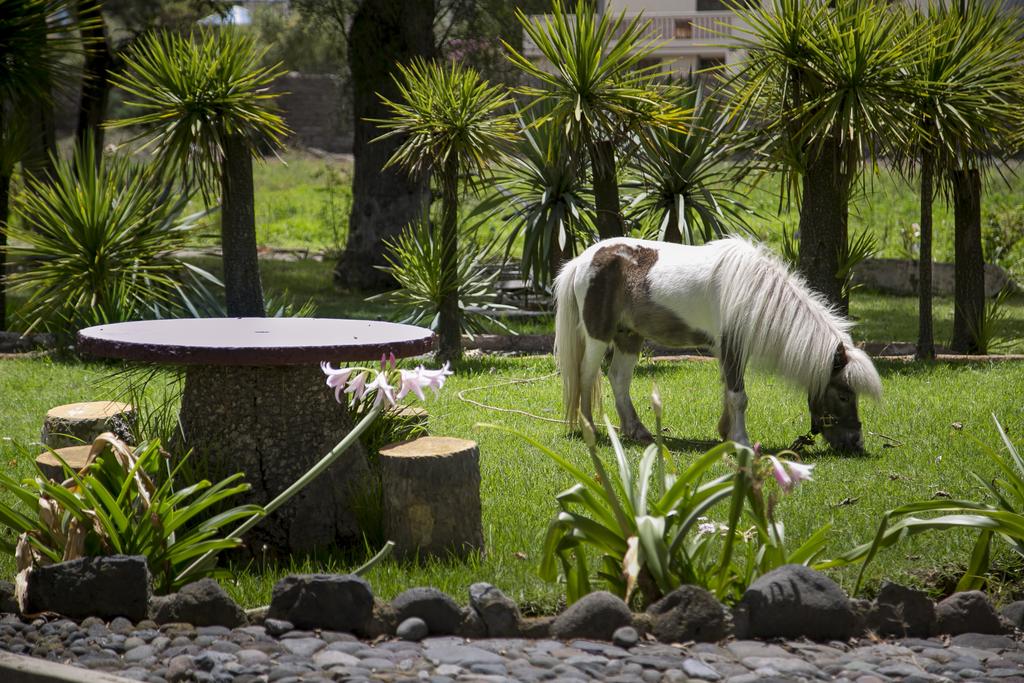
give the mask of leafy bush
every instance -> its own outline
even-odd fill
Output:
[[[895,545],[906,538],[927,532],[954,529],[965,529],[979,532],[968,560],[966,570],[956,586],[957,591],[980,589],[985,583],[991,555],[991,542],[996,536],[1006,542],[1014,553],[1024,558],[1024,459],[1010,440],[997,419],[993,416],[997,430],[1005,448],[1004,453],[979,442],[981,452],[997,467],[998,475],[989,481],[975,472],[971,473],[981,486],[991,494],[990,502],[951,499],[917,501],[902,505],[886,512],[883,516],[873,540],[852,549],[838,558],[839,562],[863,562],[856,585],[859,590],[867,566],[881,550]],[[916,517],[922,514],[941,513],[936,516]]]
[[[424,324],[433,330],[439,329],[440,311],[445,293],[442,271],[442,240],[426,218],[406,227],[394,240],[385,242],[386,249],[385,258],[389,265],[382,268],[396,279],[399,289],[368,297],[370,301],[382,300],[397,305],[403,317],[402,322],[410,324]],[[496,283],[501,269],[486,265],[495,259],[498,248],[496,237],[481,243],[476,240],[476,231],[471,229],[460,236],[456,280],[461,330],[472,334],[485,332],[492,325],[508,331],[507,327],[489,313],[512,307],[497,303]]]
[[[19,572],[33,565],[64,561],[92,555],[129,554],[145,555],[157,592],[166,593],[204,576],[223,574],[208,562],[188,572],[182,573],[197,557],[242,545],[239,538],[217,536],[223,526],[264,512],[257,504],[234,507],[197,522],[205,512],[236,495],[249,490],[249,484],[237,483],[243,474],[235,474],[215,484],[204,480],[177,490],[173,484],[177,469],[167,472],[168,460],[158,440],[144,444],[133,450],[111,434],[98,436],[90,451],[88,467],[77,473],[64,463],[67,479],[63,484],[51,482],[42,474],[19,482],[0,472],[0,489],[22,504],[13,506],[0,501],[0,523],[18,534],[17,542],[0,536],[0,550],[14,554]]]
[[[7,279],[12,292],[25,292],[29,297],[19,312],[29,328],[42,327],[66,338],[82,327],[141,318],[155,318],[187,314],[198,287],[217,282],[210,274],[175,257],[175,252],[187,245],[202,213],[185,215],[189,194],[174,195],[149,168],[120,157],[97,159],[89,142],[78,148],[71,160],[55,160],[55,175],[52,182],[28,179],[28,190],[20,194],[14,208],[21,220],[12,222],[5,231],[12,243],[8,252],[31,262],[33,267],[12,273]]]
[[[570,460],[535,441],[519,435],[558,464],[577,483],[556,496],[559,512],[549,525],[543,546],[540,576],[550,582],[564,576],[569,603],[594,590],[588,552],[596,552],[599,558],[596,580],[628,602],[638,588],[642,605],[650,604],[683,583],[704,586],[724,602],[735,602],[756,577],[785,563],[813,564],[822,553],[830,525],[823,526],[796,550],[786,552],[783,524],[773,518],[774,492],[765,497],[764,487],[771,474],[787,491],[803,479],[809,479],[811,466],[789,463],[728,441],[715,447],[678,472],[672,472],[671,459],[660,438],[646,449],[634,476],[627,455],[610,422],[605,419],[617,466],[616,477],[610,477],[598,454],[594,434],[585,425],[584,433],[596,477],[575,466]],[[707,515],[722,502],[728,505],[727,523],[710,522]],[[713,478],[711,471],[724,463],[728,472]],[[655,412],[660,436],[660,404],[655,399]],[[487,426],[514,434],[505,427]]]

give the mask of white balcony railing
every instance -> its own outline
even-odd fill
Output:
[[[658,44],[665,49],[703,45],[727,45],[732,42],[732,30],[735,17],[732,12],[724,11],[710,12],[644,12],[642,18],[648,23],[643,37]],[[539,57],[539,52],[533,41],[524,32],[523,41],[524,55],[528,57]],[[620,34],[633,18],[638,15],[627,14],[618,32]],[[529,18],[536,22],[543,23],[551,15],[534,15]]]

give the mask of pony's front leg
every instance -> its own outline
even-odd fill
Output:
[[[639,352],[643,339],[637,335],[625,335],[621,334],[615,337],[615,347],[612,361],[608,373],[612,388],[617,411],[619,415],[621,432],[624,437],[646,444],[653,443],[653,437],[641,422],[631,399],[630,388],[633,372],[639,358]]]
[[[746,446],[750,445],[745,423],[745,414],[748,402],[744,384],[743,367],[724,340],[720,352],[720,366],[725,387],[723,401],[723,413],[719,423],[719,434],[723,440],[730,440]]]

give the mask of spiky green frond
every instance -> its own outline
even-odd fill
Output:
[[[162,167],[190,181],[197,181],[208,191],[219,178],[219,167],[224,155],[226,137],[238,135],[247,139],[254,152],[259,144],[278,144],[288,130],[273,104],[274,94],[268,89],[273,80],[284,71],[279,65],[265,67],[259,63],[264,51],[257,48],[252,38],[233,31],[198,32],[189,36],[166,32],[156,32],[139,40],[126,57],[124,71],[111,76],[113,83],[127,94],[125,105],[141,112],[136,116],[114,121],[112,127],[136,126],[145,147],[150,147]]]
[[[403,141],[387,164],[401,167],[414,174],[423,174],[444,168],[450,159],[454,158],[461,173],[468,176],[480,176],[486,174],[490,164],[498,158],[516,136],[516,120],[510,109],[512,101],[502,86],[489,84],[474,70],[454,62],[446,64],[417,59],[407,65],[398,65],[399,73],[395,79],[400,95],[398,102],[381,97],[392,114],[391,118],[377,121],[380,127],[388,131],[378,139],[401,135]]]
[[[593,3],[578,1],[570,15],[560,0],[555,0],[552,13],[537,22],[517,11],[526,34],[542,55],[543,63],[534,62],[506,43],[509,59],[530,80],[536,81],[540,86],[525,86],[519,89],[537,102],[548,101],[552,107],[537,123],[551,120],[564,129],[571,139],[586,146],[601,140],[620,140],[625,136],[642,133],[650,127],[682,128],[687,113],[674,105],[668,96],[671,86],[658,82],[657,66],[643,66],[643,62],[658,45],[647,37],[649,22],[638,16],[627,22],[624,13],[596,15]]]

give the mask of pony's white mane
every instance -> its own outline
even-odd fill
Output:
[[[808,390],[812,396],[821,396],[830,380],[838,343],[845,345],[848,362],[841,375],[853,391],[878,398],[881,394],[880,379],[869,357],[853,345],[849,332],[852,324],[840,316],[797,275],[789,271],[779,258],[766,249],[739,238],[722,240],[720,255],[715,265],[712,280],[719,294],[720,343],[729,345],[743,366],[750,363],[776,372]]]

